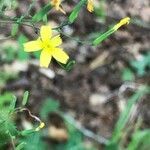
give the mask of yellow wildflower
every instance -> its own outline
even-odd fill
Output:
[[[87,4],[87,8],[89,12],[93,12],[94,8],[93,4],[94,6],[93,1],[94,0],[88,0]]]
[[[24,50],[27,52],[32,52],[40,50],[43,50],[41,51],[40,60],[40,66],[48,68],[50,62],[52,57],[54,58],[59,62],[63,64],[66,64],[69,58],[69,57],[62,49],[57,46],[60,46],[62,43],[62,38],[61,40],[60,35],[58,35],[54,37],[52,37],[52,30],[50,26],[42,26],[40,30],[40,36],[37,40],[24,43]]]
[[[117,28],[119,28],[124,25],[127,24],[129,24],[130,20],[130,18],[128,17],[121,19],[119,23],[116,24],[113,28],[115,31],[119,29]]]
[[[58,10],[65,14],[67,13],[61,8],[61,0],[52,0],[51,3],[55,8],[58,12]]]

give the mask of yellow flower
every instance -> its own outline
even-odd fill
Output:
[[[62,43],[62,38],[61,40],[60,35],[58,35],[54,37],[52,37],[52,30],[50,26],[42,26],[40,30],[40,36],[37,40],[24,43],[24,51],[28,52],[32,52],[40,50],[43,50],[41,51],[40,60],[40,66],[48,68],[49,65],[52,57],[54,58],[59,62],[63,64],[66,64],[69,58],[69,57],[62,49],[57,46],[60,46]]]
[[[115,31],[119,29],[117,28],[119,28],[124,25],[127,24],[129,24],[130,20],[130,18],[128,17],[121,19],[119,23],[116,24],[113,28]]]
[[[93,12],[94,8],[93,4],[93,0],[88,0],[87,7],[87,8],[89,12]]]
[[[51,3],[55,8],[58,12],[58,10],[65,14],[67,13],[61,8],[61,0],[52,0]]]

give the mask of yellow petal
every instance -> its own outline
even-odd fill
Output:
[[[51,41],[54,46],[54,47],[58,46],[62,44],[62,40],[60,36],[61,35],[58,35],[54,37],[51,39]]]
[[[124,25],[127,24],[129,24],[130,20],[130,18],[128,17],[124,17],[126,18],[121,19],[119,23],[118,23],[112,28],[115,30],[119,30],[117,29]]]
[[[56,10],[60,10],[59,9],[61,3],[61,0],[52,0],[51,4],[55,6]]]
[[[24,48],[24,51],[29,52],[37,51],[41,49],[42,49],[42,43],[40,39],[36,39],[38,40],[28,42],[23,44]]]
[[[42,41],[47,41],[51,38],[52,34],[52,30],[50,26],[48,25],[46,26],[42,26],[40,30],[40,35],[42,39]]]
[[[52,52],[52,55],[57,61],[61,63],[66,64],[69,58],[69,57],[63,50],[59,48],[55,48]]]
[[[89,12],[93,12],[94,8],[93,4],[93,0],[88,0],[87,7],[87,8]]]
[[[52,0],[51,3],[53,5],[57,11],[60,11],[65,14],[67,13],[62,9],[61,4],[62,3],[61,0]]]
[[[49,65],[52,57],[51,53],[47,50],[45,49],[43,49],[40,56],[40,66],[42,67],[46,67],[47,69]]]

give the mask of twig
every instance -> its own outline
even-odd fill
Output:
[[[25,108],[18,108],[17,107],[16,112],[20,112],[27,111],[30,117],[34,118],[34,119],[40,123],[43,121],[39,120],[41,119],[31,113],[29,109]]]
[[[39,30],[39,28],[29,24],[23,22],[19,22],[12,20],[0,20],[0,23],[4,23],[17,24],[26,26]]]
[[[82,133],[84,133],[82,134],[92,139],[101,144],[105,144],[105,146],[108,142],[108,140],[102,136],[100,136],[87,129],[82,126],[81,125],[80,123],[76,121],[73,117],[68,114],[63,114],[64,119],[69,123],[72,125]]]
[[[36,128],[35,127],[35,131],[39,131],[41,129],[45,126],[45,123],[40,120],[41,119],[31,113],[29,109],[20,107],[15,109],[17,110],[14,112],[18,112],[27,111],[29,115],[29,116],[33,118],[41,124]]]

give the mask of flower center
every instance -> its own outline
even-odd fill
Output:
[[[54,47],[52,43],[48,41],[49,42],[43,42],[43,48],[49,50],[49,51],[53,50]]]

